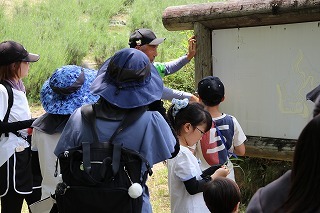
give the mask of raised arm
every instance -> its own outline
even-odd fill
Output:
[[[157,69],[161,77],[175,73],[188,63],[189,63],[191,59],[195,56],[196,52],[196,41],[195,36],[193,36],[188,39],[188,52],[187,54],[176,59],[172,61],[163,63],[158,62],[154,62],[154,65]]]
[[[193,36],[189,38],[188,41],[188,49],[187,58],[189,61],[195,56],[196,52],[196,41],[195,36]]]

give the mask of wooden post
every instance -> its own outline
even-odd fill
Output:
[[[212,43],[211,37],[212,31],[203,25],[199,23],[195,23],[194,26],[194,31],[197,41],[197,52],[195,56],[195,88],[197,88],[197,85],[200,80],[204,77],[210,75],[212,75],[212,54],[211,41]]]

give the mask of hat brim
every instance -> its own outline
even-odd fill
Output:
[[[96,95],[99,95],[110,103],[121,108],[134,108],[148,105],[153,102],[161,99],[163,91],[163,82],[155,67],[151,64],[151,77],[149,82],[145,86],[119,90],[115,85],[110,82],[107,82],[105,79],[106,72],[101,73],[94,81],[91,86],[91,92]],[[110,61],[109,59],[104,65],[106,69]]]
[[[108,66],[111,59],[111,57],[107,59],[101,66],[98,71],[97,76],[104,73],[107,69]]]
[[[165,38],[157,38],[155,39],[148,44],[149,45],[158,45],[162,43],[163,41],[164,43]]]
[[[35,62],[39,60],[40,56],[36,54],[30,53],[27,54],[29,55],[20,61],[29,62]]]
[[[85,79],[83,84],[80,89],[75,92],[71,94],[66,96],[55,93],[51,88],[49,84],[49,79],[45,82],[40,92],[40,98],[42,105],[46,112],[52,114],[67,115],[72,114],[75,110],[83,105],[88,104],[95,103],[100,97],[96,95],[93,95],[90,91],[90,85],[94,80],[96,76],[97,72],[93,70],[88,69],[84,69]]]

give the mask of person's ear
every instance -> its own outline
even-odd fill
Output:
[[[11,63],[10,65],[10,69],[13,70],[15,70],[17,66],[17,63]]]
[[[222,103],[225,99],[225,95],[221,100]]]
[[[233,210],[233,213],[238,213],[239,211],[240,203],[239,201]]]
[[[192,129],[192,125],[189,123],[185,123],[183,126],[183,130],[187,133],[189,133]]]

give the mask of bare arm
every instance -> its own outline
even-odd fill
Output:
[[[234,153],[239,156],[244,156],[245,154],[245,146],[243,142],[241,145],[237,146],[234,147]]]
[[[162,63],[158,62],[154,62],[154,65],[157,69],[160,75],[163,77],[167,75],[170,75],[178,71],[184,66],[195,56],[196,52],[196,41],[195,36],[193,36],[188,39],[188,44],[189,44],[188,48],[188,52],[187,54],[169,62]]]

